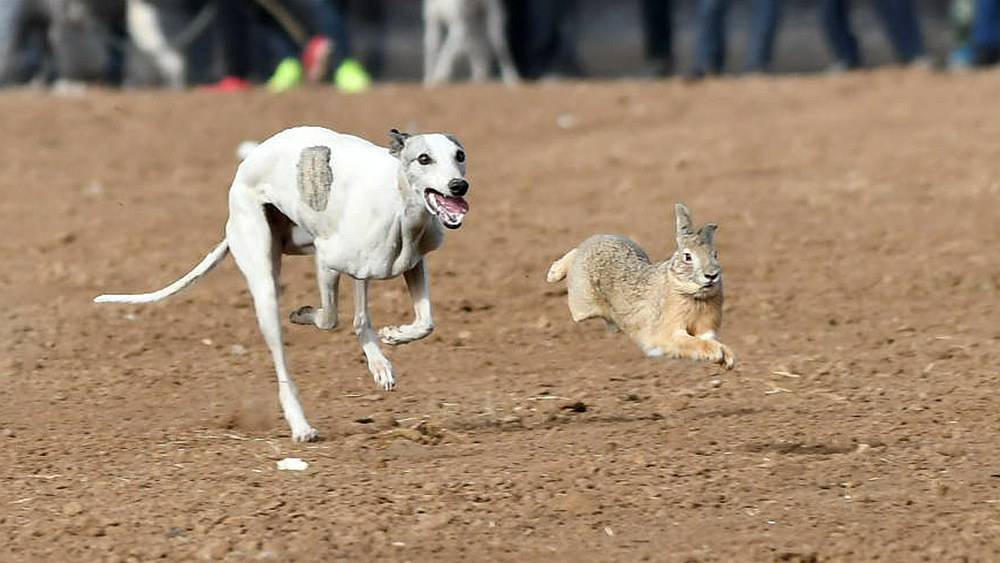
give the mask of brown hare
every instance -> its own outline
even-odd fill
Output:
[[[573,320],[577,322],[593,318],[603,318],[611,330],[621,329],[649,355],[713,361],[731,370],[736,359],[730,348],[716,339],[722,320],[723,299],[722,272],[714,242],[717,225],[708,223],[695,232],[688,207],[676,204],[676,251],[668,260],[654,264],[638,244],[625,237],[613,235],[594,235],[552,264],[546,277],[549,283],[568,277],[568,304]]]

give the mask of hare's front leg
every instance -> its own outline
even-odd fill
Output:
[[[705,360],[720,364],[727,369],[732,369],[735,364],[735,355],[729,347],[715,339],[714,332],[708,332],[696,337],[689,335],[686,331],[678,330],[659,342],[653,347],[646,350],[647,355],[665,355],[671,357],[698,360]]]

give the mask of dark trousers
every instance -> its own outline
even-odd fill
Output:
[[[350,39],[341,9],[340,4],[331,0],[282,0],[291,13],[303,26],[310,35],[322,35],[332,40],[334,45],[332,60],[332,67],[336,68],[343,60],[351,55]]]
[[[925,51],[915,3],[911,0],[876,0],[875,7],[882,24],[900,62],[907,63],[925,55]],[[821,23],[837,62],[849,68],[857,68],[863,63],[858,40],[851,27],[849,15],[851,4],[850,0],[824,0],[821,9]]]
[[[974,19],[971,36],[971,41],[975,54],[976,62],[980,64],[991,64],[996,62],[1000,56],[1000,0],[977,0],[975,7]]]
[[[216,18],[223,44],[222,55],[226,75],[248,78],[266,79],[277,63],[285,58],[298,56],[302,46],[265,11],[253,2],[245,0],[216,0],[218,8]],[[328,0],[282,0],[282,5],[308,35],[324,35],[334,42],[334,52],[331,58],[331,68],[336,68],[351,52],[350,40],[338,5]]]
[[[645,54],[648,59],[672,62],[674,57],[673,48],[673,4],[671,0],[641,0],[642,21],[645,41]]]
[[[720,74],[725,68],[726,46],[726,20],[731,3],[730,0],[699,0],[697,7],[698,26],[694,68],[695,74]],[[748,71],[755,72],[769,70],[773,55],[773,47],[781,15],[781,0],[754,0],[752,7],[752,14],[750,35],[745,66]]]
[[[506,5],[508,13],[508,37],[514,61],[521,75],[529,79],[536,79],[550,73],[558,72],[568,74],[576,74],[579,70],[577,66],[569,17],[575,6],[575,0],[507,0]]]

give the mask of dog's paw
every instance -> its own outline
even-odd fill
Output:
[[[303,306],[289,314],[289,321],[294,324],[307,325],[312,325],[323,330],[333,330],[337,325],[337,319],[335,314],[328,318],[323,308],[318,309],[308,305]]]
[[[432,333],[433,327],[429,326],[411,324],[409,325],[384,327],[378,331],[379,336],[382,342],[389,345],[398,345],[407,343],[424,338]]]
[[[395,380],[391,363],[387,358],[383,357],[368,358],[368,366],[375,382],[380,388],[387,391],[392,390],[395,386]]]
[[[307,424],[302,427],[292,429],[292,439],[296,442],[311,442],[318,439],[318,432],[313,428]]]
[[[303,306],[289,314],[289,320],[291,323],[303,325],[313,325],[316,313],[316,309],[309,305]]]

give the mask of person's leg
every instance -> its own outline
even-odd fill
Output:
[[[584,73],[577,56],[576,43],[579,19],[578,21],[577,14],[578,4],[577,0],[557,0],[555,25],[556,41],[551,70],[558,74],[574,77],[581,77]]]
[[[357,16],[370,28],[370,37],[367,42],[365,52],[364,65],[375,79],[382,76],[385,67],[387,36],[387,17],[385,0],[368,0],[355,7],[359,10]],[[344,15],[348,13],[343,11]]]
[[[107,65],[107,50],[102,38],[98,36],[94,15],[88,6],[75,0],[47,0],[49,23],[48,38],[56,69],[57,79],[69,83],[75,83],[101,80],[104,76]]]
[[[672,0],[642,0],[641,5],[646,59],[657,66],[656,74],[667,75],[672,72],[674,60],[673,51],[673,41]]]
[[[896,5],[895,9],[896,17],[900,27],[899,31],[902,50],[905,54],[905,63],[911,63],[927,56],[922,32],[919,6],[915,0],[892,0]]]
[[[904,64],[908,64],[925,55],[916,5],[915,7],[913,0],[878,0],[874,5],[881,20],[886,33],[892,45],[898,60]]]
[[[746,68],[748,72],[766,72],[770,70],[773,57],[773,49],[781,17],[781,0],[754,0],[752,6],[753,10],[750,39],[747,51],[747,57]]]
[[[352,54],[350,39],[344,19],[338,4],[330,0],[283,0],[290,13],[302,22],[304,26],[312,36],[324,36],[333,42],[332,56],[330,60],[332,70]]]
[[[251,58],[250,33],[251,19],[243,4],[243,0],[216,0],[216,21],[218,26],[222,49],[223,74],[228,77],[232,77],[248,81],[251,73]]]
[[[725,65],[726,35],[725,23],[729,5],[729,0],[699,0],[697,7],[698,28],[693,73],[697,76],[709,74],[722,74]]]
[[[971,34],[971,42],[973,50],[973,65],[994,64],[1000,57],[1000,0],[977,0]]]
[[[0,85],[7,85],[19,82],[21,65],[20,57],[23,41],[26,36],[25,29],[25,17],[26,0],[8,0],[0,3]]]
[[[551,65],[555,50],[557,21],[556,10],[557,6],[555,0],[524,0],[520,7],[523,12],[520,19],[517,23],[522,35],[521,62],[523,66],[522,76],[532,79],[537,79],[547,72]]]
[[[849,0],[823,0],[821,7],[821,22],[829,44],[836,60],[835,64],[849,69],[859,67],[861,63],[860,48],[851,28],[849,17]]]

